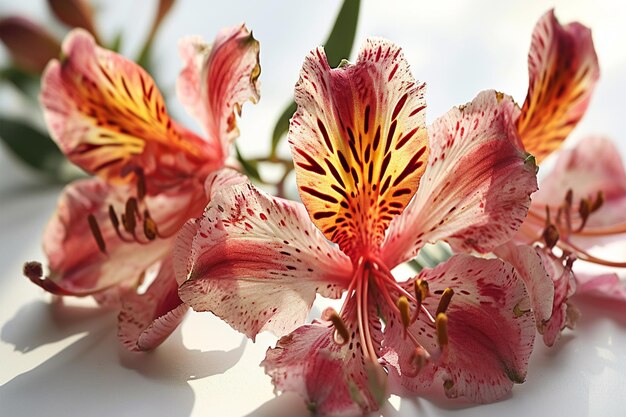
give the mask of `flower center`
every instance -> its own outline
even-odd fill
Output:
[[[123,213],[118,215],[113,205],[109,205],[109,220],[113,226],[118,237],[125,242],[134,242],[143,244],[147,244],[158,237],[161,238],[169,237],[159,233],[156,223],[151,216],[148,208],[144,201],[145,193],[145,178],[142,170],[137,169],[137,197],[131,197],[126,201]],[[97,219],[93,214],[89,214],[87,218],[90,230],[101,252],[106,254],[106,242],[101,230]]]
[[[375,256],[360,257],[356,265],[355,271],[347,291],[347,296],[339,313],[327,308],[323,315],[323,319],[330,321],[335,328],[334,339],[337,344],[344,344],[350,341],[350,333],[342,318],[346,308],[349,302],[356,302],[356,310],[359,340],[363,355],[369,361],[377,363],[379,355],[379,350],[372,336],[372,327],[382,319],[388,321],[393,320],[398,321],[402,324],[404,339],[408,338],[415,347],[415,356],[412,360],[418,369],[421,369],[433,352],[429,353],[408,329],[418,319],[421,314],[425,317],[425,321],[436,333],[439,346],[442,351],[448,346],[448,333],[447,329],[448,319],[446,312],[454,293],[451,288],[446,288],[441,295],[434,317],[422,303],[430,294],[428,283],[418,278],[414,280],[413,293],[405,289],[396,281],[391,272],[382,261]],[[375,310],[370,307],[370,302],[384,302],[384,306],[377,305]],[[379,316],[383,311],[388,312],[384,318]],[[370,315],[375,311],[377,312],[375,318]],[[376,290],[379,297],[373,296]]]
[[[582,198],[576,208],[573,203],[573,191],[569,189],[560,207],[546,206],[545,215],[536,209],[530,209],[528,221],[536,225],[544,225],[542,233],[539,238],[526,228],[525,233],[537,242],[543,241],[547,249],[551,250],[555,247],[559,248],[563,253],[564,258],[568,258],[573,253],[577,259],[589,262],[612,267],[626,267],[626,262],[616,262],[600,258],[589,253],[572,241],[572,237],[584,236],[591,237],[603,237],[618,234],[626,233],[626,223],[616,225],[608,227],[589,227],[587,223],[590,217],[601,208],[604,202],[604,196],[601,190],[594,199]],[[552,216],[555,211],[556,215]]]

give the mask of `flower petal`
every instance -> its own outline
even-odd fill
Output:
[[[334,341],[335,329],[330,322],[318,322],[300,327],[290,334],[283,337],[278,341],[276,347],[268,349],[266,356],[261,365],[272,379],[276,391],[285,392],[295,392],[304,398],[310,410],[321,415],[360,415],[379,408],[380,404],[389,394],[372,385],[376,377],[373,373],[377,371],[363,356],[359,341],[355,303],[351,299],[342,318],[351,337],[346,343],[340,344]],[[372,329],[374,340],[380,341],[380,327]]]
[[[180,298],[197,311],[211,311],[239,331],[254,339],[255,335],[265,329],[279,335],[287,333],[303,323],[314,300],[316,292],[326,296],[338,297],[350,281],[352,266],[348,258],[326,240],[310,221],[304,207],[298,203],[271,197],[247,183],[233,186],[216,193],[201,218],[188,222],[181,232],[177,242],[175,268],[180,286]]]
[[[389,321],[384,333],[383,345],[390,349],[386,357],[392,356],[398,367],[390,367],[390,383],[399,383],[404,389],[414,393],[424,392],[435,380],[442,380],[447,397],[464,396],[475,402],[490,402],[498,400],[510,392],[513,383],[522,383],[525,379],[529,357],[533,347],[535,331],[532,314],[520,312],[519,305],[528,305],[528,296],[523,284],[512,267],[499,260],[493,259],[487,260],[465,255],[456,255],[431,270],[423,270],[418,277],[426,280],[429,284],[431,294],[441,294],[446,287],[455,290],[446,313],[448,320],[448,345],[439,356],[435,355],[417,375],[410,358],[416,346],[403,337],[403,329],[399,317]],[[428,352],[440,352],[436,332],[421,313],[418,319],[407,329]],[[431,297],[425,299],[424,306],[433,313],[437,306]],[[409,281],[405,285],[412,290],[413,282]]]
[[[165,109],[163,98],[149,75],[138,65],[115,53],[98,47],[88,32],[78,29],[69,34],[63,44],[64,61],[52,60],[43,74],[41,99],[47,124],[53,138],[70,160],[87,171],[110,181],[123,182],[131,181],[137,169],[142,168],[148,182],[148,193],[153,193],[152,183],[161,180],[171,181],[172,172],[191,175],[215,167],[211,162],[211,153],[202,140],[194,134],[180,127],[170,119]]]
[[[549,10],[540,20],[534,30],[528,59],[529,65],[529,89],[517,125],[526,150],[535,156],[538,162],[542,161],[547,155],[557,149],[582,117],[588,106],[592,92],[599,77],[599,68],[590,29],[576,22],[563,26],[555,18],[553,10]]]
[[[76,182],[66,187],[58,202],[57,210],[44,232],[43,245],[49,263],[50,273],[44,280],[34,274],[30,278],[44,289],[55,294],[84,296],[104,291],[120,285],[134,287],[145,270],[158,261],[171,250],[174,240],[173,235],[188,217],[198,213],[198,202],[192,198],[199,193],[185,189],[145,199],[141,206],[150,209],[151,217],[165,237],[149,241],[141,232],[144,213],[136,214],[136,235],[143,243],[131,240],[132,235],[119,226],[126,241],[121,240],[111,220],[110,207],[114,208],[118,216],[123,213],[126,203],[133,195],[133,190],[128,186],[112,186],[96,178]],[[96,224],[100,239],[94,237],[94,226],[90,224],[90,215]],[[200,196],[205,196],[199,184]]]
[[[210,147],[218,154],[219,160],[223,161],[228,154],[230,144],[239,134],[236,122],[236,116],[240,115],[242,106],[245,101],[257,102],[259,98],[258,85],[258,78],[260,74],[259,57],[259,44],[244,24],[223,30],[217,36],[212,46],[208,45],[199,37],[184,38],[179,45],[179,53],[185,65],[178,79],[177,90],[178,97],[189,113],[200,122],[208,136]]]
[[[576,285],[576,296],[581,295],[590,296],[613,299],[619,301],[626,302],[626,284],[616,273],[596,274],[587,274],[575,273]]]
[[[409,71],[408,65],[399,47],[385,40],[369,39],[361,50],[356,64],[346,64],[334,70],[329,67],[323,48],[314,49],[306,58],[294,93],[298,109],[291,121],[289,135],[300,194],[312,220],[329,239],[338,244],[343,251],[349,254],[362,248],[377,247],[382,241],[390,220],[401,212],[414,194],[428,158],[427,133],[425,127],[424,85],[416,83]]]
[[[546,270],[553,280],[554,286],[554,297],[552,314],[549,320],[543,324],[539,331],[543,336],[543,341],[546,346],[553,346],[563,330],[567,328],[573,329],[579,316],[578,310],[568,302],[570,297],[576,292],[576,283],[571,269],[571,265],[564,265],[562,260],[558,259],[553,255],[544,253],[542,256]]]
[[[534,162],[518,147],[519,139],[512,123],[516,113],[515,105],[510,98],[493,91],[486,91],[479,94],[471,103],[451,110],[445,115],[435,121],[429,129],[431,152],[429,163],[416,195],[403,214],[392,221],[382,252],[388,265],[396,265],[402,261],[413,258],[425,243],[446,240],[455,250],[487,252],[509,240],[522,223],[527,213],[530,202],[530,194],[537,189]]]
[[[552,277],[546,270],[545,262],[551,262],[545,259],[546,256],[542,250],[528,245],[516,245],[512,242],[495,249],[494,253],[499,257],[514,266],[519,277],[523,280],[530,298],[531,308],[533,312],[537,326],[540,328],[542,323],[550,319],[552,312],[554,297],[554,286]]]
[[[547,205],[558,208],[563,202],[569,189],[573,191],[573,206],[578,207],[581,199],[595,199],[598,193],[602,192],[604,202],[600,209],[591,215],[586,225],[585,230],[610,226],[626,222],[626,174],[619,151],[613,142],[607,138],[589,136],[579,142],[574,148],[560,151],[554,170],[542,180],[540,189],[533,196],[532,207],[541,210]]]
[[[118,336],[123,345],[131,351],[144,351],[154,349],[164,341],[178,326],[182,321],[188,308],[178,297],[178,285],[175,279],[171,256],[161,263],[158,275],[144,294],[131,293],[123,298],[122,307],[118,317]]]

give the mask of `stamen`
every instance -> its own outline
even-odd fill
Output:
[[[567,208],[571,208],[573,204],[573,191],[570,187],[567,192],[565,198],[566,209]]]
[[[88,219],[88,223],[91,230],[93,236],[101,252],[106,254],[106,245],[97,221],[93,214],[89,214]]]
[[[443,293],[440,299],[439,304],[436,311],[436,316],[438,320],[439,316],[439,315],[445,313],[448,307],[452,297],[454,295],[454,291],[450,288],[446,288]]]
[[[140,201],[144,198],[146,193],[145,176],[143,170],[139,168],[139,169],[136,170],[137,180],[137,192],[138,198]]]
[[[592,211],[591,209],[592,205],[590,201],[585,198],[580,200],[579,206],[579,210],[578,211],[581,218],[581,223],[578,229],[578,232],[582,230],[586,224],[588,218]]]
[[[156,224],[152,218],[150,216],[148,210],[144,210],[144,221],[143,226],[144,230],[144,234],[148,240],[154,240],[158,234],[158,232]]]
[[[591,207],[591,212],[594,212],[601,208],[604,203],[605,199],[604,198],[604,194],[602,190],[599,190],[596,197]]]
[[[344,345],[349,341],[350,337],[348,330],[345,324],[337,312],[333,308],[329,307],[322,314],[322,319],[326,320],[331,322],[335,328],[334,341],[339,345]]]
[[[411,321],[409,301],[405,296],[400,296],[396,304],[400,312],[402,323],[405,329],[409,326]]]
[[[438,313],[436,319],[436,330],[438,343],[442,352],[448,345],[448,319],[446,313]]]
[[[417,300],[419,305],[421,305],[422,301],[430,295],[428,282],[424,280],[420,279],[416,279],[414,282],[414,288],[416,300]]]
[[[131,196],[126,203],[125,210],[125,214],[121,216],[123,224],[126,231],[134,235],[135,231],[136,223],[136,219],[135,215],[138,214],[138,210],[137,199]]]
[[[557,227],[553,224],[549,224],[543,231],[542,236],[546,245],[547,249],[552,249],[557,243],[560,237]]]

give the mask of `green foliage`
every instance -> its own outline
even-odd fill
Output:
[[[0,137],[12,153],[29,166],[40,172],[45,174],[48,178],[59,182],[63,181],[60,170],[61,166],[65,159],[63,155],[51,138],[25,123],[21,121],[4,117],[0,117]]]

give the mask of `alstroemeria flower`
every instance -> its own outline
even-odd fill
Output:
[[[389,393],[428,385],[439,379],[450,396],[466,396],[476,401],[493,401],[508,392],[514,382],[522,382],[535,333],[525,288],[513,269],[501,261],[459,255],[405,283],[398,283],[389,270],[412,256],[427,242],[445,240],[460,248],[487,251],[507,241],[523,221],[536,184],[534,163],[518,148],[512,121],[515,108],[511,100],[491,90],[480,94],[472,103],[451,110],[426,131],[424,85],[415,82],[399,47],[385,40],[369,39],[361,50],[356,63],[330,69],[323,48],[314,49],[306,58],[294,95],[298,109],[291,121],[289,136],[302,204],[271,197],[246,182],[217,191],[202,217],[189,222],[180,234],[178,254],[189,253],[175,259],[180,297],[196,311],[210,311],[252,339],[264,329],[283,336],[262,363],[278,391],[296,391],[320,414],[358,414],[376,409]],[[326,310],[321,320],[301,327],[317,294],[345,300],[340,311]],[[385,388],[386,373],[394,373],[393,384]],[[420,366],[427,377],[415,379]]]
[[[245,101],[257,102],[258,54],[260,47],[247,28],[242,25],[221,31],[211,47],[198,38],[183,39],[180,44],[180,53],[185,65],[178,81],[178,94],[181,101],[202,126],[205,136],[200,136],[181,126],[168,116],[163,98],[150,76],[138,65],[115,53],[98,47],[91,36],[83,30],[73,30],[63,44],[63,59],[50,62],[43,77],[41,100],[51,135],[69,159],[96,177],[69,184],[61,195],[56,212],[45,230],[43,244],[51,272],[43,279],[41,266],[30,262],[25,267],[25,274],[35,283],[53,294],[81,296],[93,295],[99,302],[118,303],[121,296],[122,308],[119,318],[119,336],[127,347],[134,350],[146,350],[157,346],[179,323],[187,309],[178,297],[171,257],[176,234],[188,219],[200,215],[209,198],[204,188],[207,175],[224,165],[231,142],[238,134],[236,117]],[[142,295],[135,292],[147,271],[159,268],[153,284]]]
[[[495,251],[499,255],[523,270],[518,271],[527,283],[538,319],[538,328],[547,345],[552,345],[561,329],[574,326],[577,313],[568,300],[575,290],[572,262],[576,259],[610,266],[625,267],[626,263],[606,261],[586,252],[591,245],[626,233],[626,178],[618,152],[609,141],[591,138],[583,141],[573,150],[562,151],[556,169],[541,182],[539,191],[534,194],[528,216],[514,240],[519,243],[536,244],[536,248],[522,248],[512,243]],[[599,68],[590,30],[577,22],[561,26],[551,10],[541,18],[534,31],[529,56],[529,91],[516,123],[522,146],[540,161],[559,148],[586,111],[594,88],[599,76]],[[596,294],[604,289],[614,294],[624,293],[617,276],[599,277],[598,286],[588,279],[585,288],[593,288]],[[541,305],[553,301],[553,315],[544,316]],[[526,273],[535,267],[544,268],[547,273]],[[550,282],[554,287],[552,294],[544,287]],[[553,252],[554,246],[559,247],[558,255]],[[532,295],[536,288],[542,289]]]

